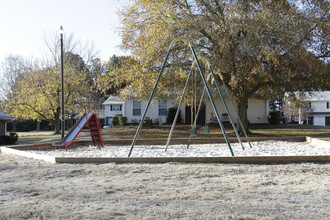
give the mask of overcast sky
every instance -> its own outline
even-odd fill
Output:
[[[83,42],[90,41],[94,42],[96,49],[99,50],[99,56],[102,60],[106,60],[114,54],[123,56],[124,52],[117,46],[122,42],[118,34],[119,20],[116,13],[127,0],[122,1],[114,0],[0,0],[0,62],[2,62],[3,58],[9,55],[21,55],[27,59],[38,58],[41,53],[42,49],[45,50],[42,38],[43,32],[50,33],[56,33],[62,24],[65,33],[73,33],[75,39]]]

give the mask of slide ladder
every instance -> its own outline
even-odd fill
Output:
[[[88,125],[90,132],[92,140],[93,145],[96,146],[104,146],[102,138],[98,121],[97,117],[98,116],[94,113],[88,121]]]

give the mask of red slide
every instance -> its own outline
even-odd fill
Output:
[[[97,115],[94,113],[87,113],[82,116],[70,130],[66,135],[61,141],[57,143],[53,143],[54,146],[66,146],[66,147],[74,141],[74,140],[85,126],[88,125],[91,135],[92,141],[94,146],[104,146],[100,130],[100,127],[98,122]]]

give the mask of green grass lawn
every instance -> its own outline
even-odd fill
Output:
[[[325,140],[330,141],[330,127],[318,126],[310,126],[304,125],[290,124],[288,125],[251,125],[250,128],[251,133],[249,137],[286,137],[309,136]],[[52,142],[60,139],[62,135],[54,135],[52,131],[34,131],[30,132],[17,132],[19,136],[18,144],[26,144]],[[138,125],[128,125],[126,126],[120,126],[112,128],[102,129],[103,139],[133,139],[137,129]],[[143,126],[138,139],[166,139],[168,136],[172,125],[165,125],[161,126],[155,125],[150,126]],[[198,138],[209,138],[224,137],[219,126],[220,125],[209,125],[210,130],[210,134],[203,134],[203,126],[197,126]],[[188,138],[190,133],[190,125],[177,125],[173,133],[172,138]],[[78,135],[77,139],[84,140],[90,140],[89,129],[85,129]],[[234,131],[230,125],[226,123],[225,128],[229,137],[235,137]]]

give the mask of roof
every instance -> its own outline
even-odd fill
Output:
[[[15,118],[9,115],[5,114],[1,112],[0,113],[0,119],[5,120],[14,120]]]
[[[330,91],[325,91],[319,92],[319,91],[317,92],[305,92],[305,96],[304,100],[307,101],[330,101]]]
[[[104,105],[119,104],[123,104],[126,102],[118,99],[120,98],[114,96],[110,96],[103,104]]]

